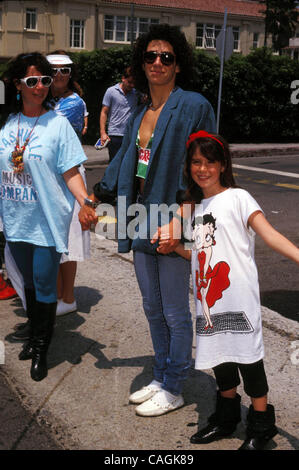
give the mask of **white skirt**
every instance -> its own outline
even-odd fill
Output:
[[[61,264],[70,261],[83,261],[90,258],[90,234],[89,230],[82,231],[81,225],[79,221],[78,215],[80,208],[79,202],[75,201],[74,209],[72,219],[70,226],[68,242],[68,255],[62,254],[60,262]],[[79,170],[86,187],[85,169],[83,165],[80,165]]]

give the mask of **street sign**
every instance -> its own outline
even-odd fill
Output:
[[[219,57],[222,55],[223,41],[225,42],[224,47],[224,60],[228,60],[232,54],[233,53],[234,43],[234,37],[232,29],[232,27],[227,27],[226,30],[223,26],[222,28],[216,39],[216,51]]]

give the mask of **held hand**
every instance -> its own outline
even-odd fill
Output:
[[[98,221],[98,217],[95,210],[91,207],[84,205],[83,205],[80,210],[78,215],[81,226],[83,231],[91,229],[90,228],[91,224],[92,224],[96,225]]]
[[[159,246],[157,249],[157,252],[161,254],[168,254],[174,251],[175,249],[178,245],[180,241],[179,239],[173,239],[170,237],[166,239],[160,239]]]
[[[157,230],[153,236],[152,240],[151,238],[151,243],[153,244],[157,242],[159,240],[161,233],[161,227],[158,227]]]
[[[157,249],[157,252],[161,254],[167,254],[173,252],[177,246],[179,244],[180,240],[179,238],[173,238],[172,236],[173,232],[173,228],[172,224],[168,224],[158,228],[153,237],[151,241],[152,244],[159,240],[159,245]]]

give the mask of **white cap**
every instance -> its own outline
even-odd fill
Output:
[[[73,63],[69,56],[68,55],[58,54],[50,54],[52,55],[47,55],[46,58],[51,65],[69,65]]]

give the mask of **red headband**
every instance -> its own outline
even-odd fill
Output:
[[[224,150],[224,146],[222,142],[213,135],[208,133],[208,132],[202,130],[195,133],[193,133],[190,135],[186,144],[187,149],[188,149],[192,141],[196,140],[198,138],[209,138],[214,140],[218,142]]]

